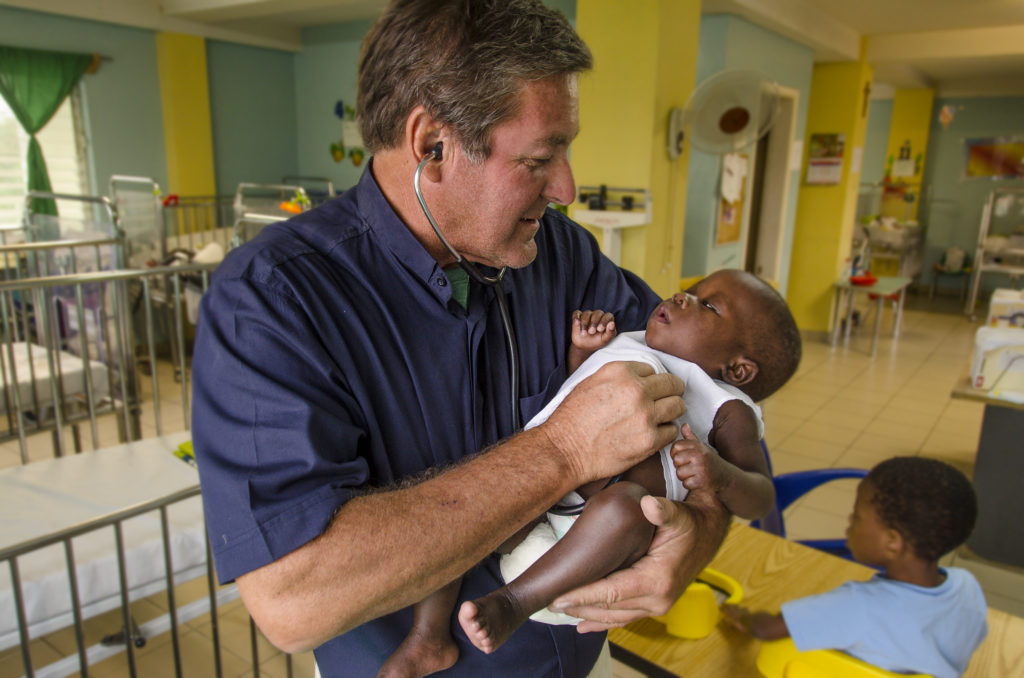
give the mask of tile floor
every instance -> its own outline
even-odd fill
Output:
[[[950,398],[952,386],[965,369],[977,325],[956,312],[955,301],[910,298],[898,341],[882,334],[875,359],[867,355],[870,339],[868,328],[858,328],[848,345],[832,348],[822,341],[806,339],[801,367],[790,383],[764,403],[767,442],[776,472],[843,466],[868,467],[889,456],[909,454],[936,457],[958,466],[970,476],[981,425],[982,405]],[[843,533],[854,496],[856,481],[838,481],[804,496],[786,514],[786,524],[791,538],[837,536]],[[978,577],[992,606],[1024,617],[1024,570],[992,564],[961,550],[949,557],[948,562],[971,569]],[[223,607],[219,619],[224,676],[251,675],[248,617],[237,600]],[[181,641],[185,677],[215,676],[210,645],[211,623],[208,614],[184,624]],[[140,675],[152,678],[173,677],[172,644],[168,634],[153,638],[136,654]],[[73,651],[73,635],[67,630],[32,641],[31,650],[35,663],[45,663]],[[261,639],[259,677],[272,678],[287,675],[284,656]],[[135,617],[141,623],[166,611],[166,597],[159,595],[135,602]],[[85,631],[90,643],[121,626],[116,612],[90,621]],[[128,675],[123,654],[95,665],[89,675],[104,678]],[[0,653],[0,678],[22,675],[19,647]],[[291,675],[303,678],[312,675],[311,653],[295,657]],[[179,602],[202,595],[193,583],[180,587]],[[0,466],[18,462],[9,447],[0,447]],[[161,395],[180,408],[180,392],[172,388]],[[889,311],[885,312],[883,332],[891,328]]]

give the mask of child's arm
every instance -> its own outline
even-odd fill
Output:
[[[764,612],[750,612],[747,608],[729,604],[725,604],[720,607],[724,618],[737,629],[748,633],[762,640],[772,640],[789,637],[789,631],[781,614],[775,614]]]
[[[730,400],[717,411],[709,439],[714,451],[698,440],[687,425],[683,425],[683,439],[675,442],[671,451],[678,478],[688,490],[703,488],[712,489],[730,511],[743,518],[753,520],[763,517],[771,510],[775,501],[774,486],[769,476],[766,461],[760,443],[756,418],[752,410],[740,400]]]
[[[617,334],[613,314],[599,310],[587,311],[576,310],[572,315],[571,344],[568,352],[567,363],[567,373],[572,374],[592,353],[608,344]]]

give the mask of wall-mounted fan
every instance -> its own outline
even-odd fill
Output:
[[[755,71],[730,69],[718,73],[699,84],[690,97],[683,111],[683,122],[688,131],[687,136],[696,148],[711,154],[723,154],[738,151],[754,143],[768,132],[777,117],[779,109],[779,93],[777,84],[762,74]]]

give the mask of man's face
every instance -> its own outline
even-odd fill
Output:
[[[684,292],[676,294],[656,307],[647,324],[645,338],[648,345],[658,350],[695,363],[713,377],[724,380],[724,367],[744,350],[743,323],[748,314],[758,313],[756,297],[747,287],[749,283],[733,271],[719,271],[708,276]]]
[[[521,92],[519,113],[495,127],[492,134],[490,157],[479,163],[473,163],[457,148],[451,158],[452,172],[444,182],[443,217],[438,219],[442,231],[453,247],[469,260],[499,268],[506,265],[517,269],[530,264],[536,256],[535,235],[539,228],[539,220],[549,203],[570,204],[575,198],[575,187],[568,159],[568,145],[578,132],[578,104],[574,76],[557,76],[525,84]]]
[[[873,499],[876,490],[870,482],[862,480],[858,486],[854,508],[849,517],[849,523],[846,532],[846,544],[854,559],[862,563],[873,566],[884,565],[884,543],[890,528],[881,520],[873,503]]]

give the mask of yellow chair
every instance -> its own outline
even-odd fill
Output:
[[[665,624],[667,632],[671,635],[688,639],[699,639],[707,636],[720,620],[721,612],[713,589],[724,591],[727,595],[726,603],[737,604],[742,598],[742,588],[736,580],[720,572],[706,567],[676,601],[666,614],[654,618]]]
[[[819,650],[800,652],[790,638],[771,641],[763,641],[756,660],[756,667],[765,678],[933,678],[924,674],[908,674],[896,673],[882,669],[842,652],[834,650]]]

